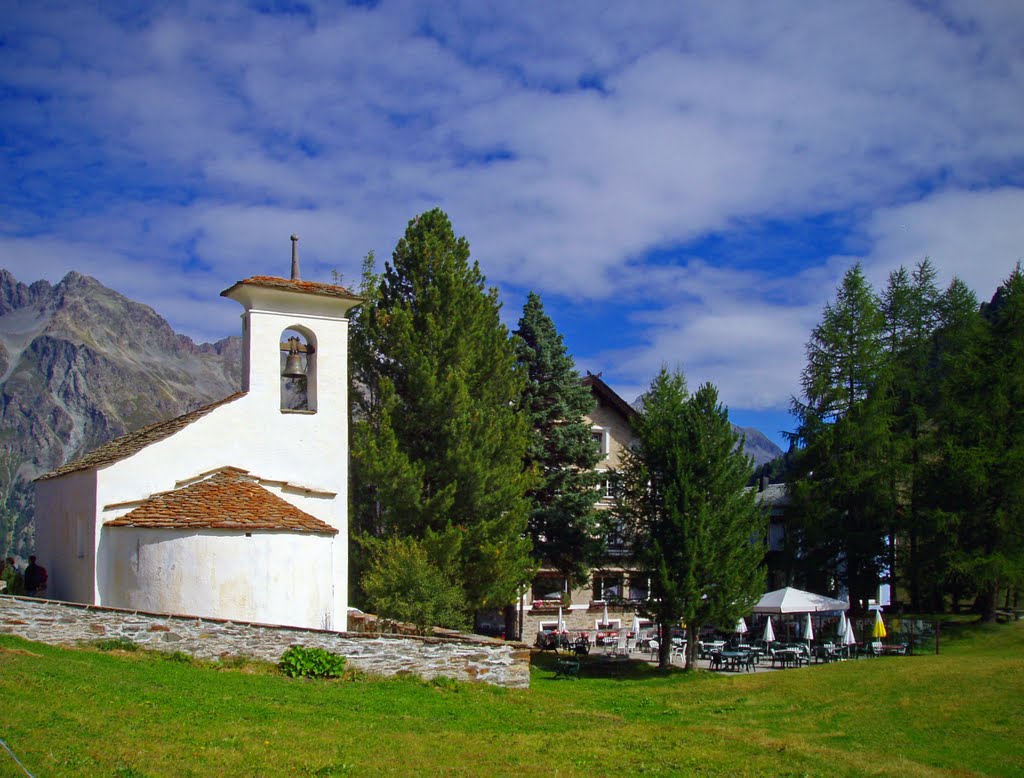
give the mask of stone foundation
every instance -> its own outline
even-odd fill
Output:
[[[74,645],[102,639],[125,639],[149,649],[171,652],[179,651],[204,659],[244,656],[276,663],[290,646],[319,647],[346,657],[351,668],[384,676],[408,673],[428,679],[440,676],[521,689],[529,686],[529,650],[525,645],[466,635],[455,637],[425,637],[405,635],[347,633],[143,612],[80,604],[0,595],[0,632],[51,645]]]

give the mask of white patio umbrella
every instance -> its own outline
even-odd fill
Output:
[[[849,603],[821,595],[798,590],[790,587],[766,593],[753,608],[753,613],[760,613],[778,615],[796,613],[838,611],[846,611],[849,607]]]
[[[609,623],[609,619],[608,606],[606,601],[603,610],[603,619],[602,623],[606,628]]]
[[[846,630],[846,623],[847,625],[846,617],[844,612],[840,612],[840,618],[837,630],[837,637],[840,642],[844,639]]]
[[[638,635],[640,630],[640,622],[639,615],[635,613],[631,627],[631,631],[636,635]]]
[[[735,632],[741,635],[745,634],[748,630],[748,628],[744,618],[742,616],[738,621],[735,627]]]
[[[804,639],[809,642],[814,639],[814,635],[812,623],[811,618],[811,614],[807,612],[806,617],[806,621],[804,629]]]
[[[775,634],[773,629],[771,617],[769,615],[764,631],[763,638],[766,643],[770,643],[776,640]]]
[[[563,614],[562,606],[560,604],[558,614],[557,631],[560,635],[564,631],[564,627]]]
[[[848,646],[853,645],[856,643],[853,624],[852,620],[847,620],[846,625],[846,629],[842,640],[843,644]]]

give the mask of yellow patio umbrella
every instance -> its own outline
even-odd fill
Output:
[[[872,631],[872,637],[876,639],[884,638],[888,635],[881,614],[880,610],[875,610],[875,619]]]

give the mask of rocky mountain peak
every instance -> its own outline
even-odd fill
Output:
[[[13,550],[23,554],[32,546],[32,478],[57,467],[116,436],[156,421],[168,419],[236,392],[240,382],[241,345],[238,336],[198,347],[190,338],[178,334],[153,309],[109,289],[94,278],[72,271],[54,287],[42,280],[27,286],[0,268],[0,422],[7,434],[0,462],[0,554]]]

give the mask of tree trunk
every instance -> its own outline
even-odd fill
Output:
[[[522,636],[519,631],[518,619],[515,605],[511,604],[504,607],[504,620],[505,624],[503,637],[507,640],[522,640]]]
[[[981,614],[981,622],[990,623],[995,621],[996,602],[997,596],[998,586],[996,582],[988,583],[979,593],[976,602],[976,606]]]
[[[671,666],[670,658],[671,654],[671,623],[663,623],[659,625],[659,671],[668,671]]]
[[[686,627],[687,643],[685,672],[689,672],[695,669],[698,655],[698,644],[699,626],[695,625],[688,621]]]

